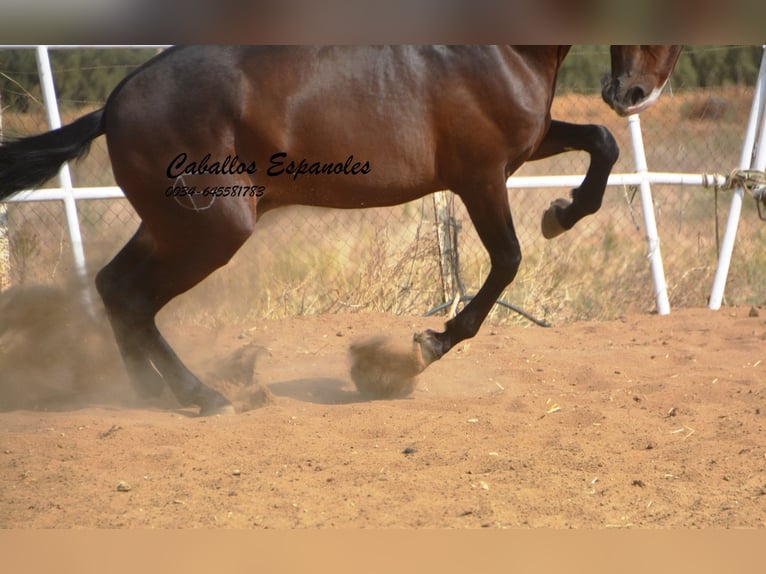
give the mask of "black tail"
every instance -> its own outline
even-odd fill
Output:
[[[37,188],[57,174],[63,163],[80,157],[86,154],[93,139],[104,133],[103,108],[77,119],[72,123],[55,130],[35,136],[0,143],[0,201],[8,198],[19,191]]]

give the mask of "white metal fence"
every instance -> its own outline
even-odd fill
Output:
[[[720,307],[727,277],[745,189],[741,180],[718,174],[729,174],[732,168],[725,158],[730,155],[732,144],[727,144],[726,155],[713,150],[701,170],[697,161],[694,167],[697,171],[685,173],[681,170],[650,171],[645,150],[641,123],[638,116],[633,116],[614,129],[623,149],[623,157],[618,165],[618,171],[609,178],[609,186],[614,189],[639,191],[645,243],[654,290],[654,299],[657,311],[662,314],[670,312],[670,300],[660,246],[660,235],[655,217],[658,207],[652,196],[652,186],[672,186],[675,191],[681,186],[720,188],[735,183],[729,218],[720,251],[712,294],[708,304],[714,309]],[[8,266],[14,264],[11,252],[14,231],[7,210],[12,205],[54,202],[64,207],[66,233],[75,272],[85,286],[89,274],[86,249],[81,228],[83,206],[96,200],[117,200],[123,197],[120,189],[113,185],[75,186],[69,167],[65,166],[61,171],[57,187],[21,192],[0,210],[0,270],[9,275]],[[452,274],[466,268],[469,244],[473,254],[477,248],[475,238],[467,240],[470,224],[454,203],[441,198],[441,216],[438,206],[428,204],[429,199],[396,212],[398,217],[406,218],[404,225],[417,244],[408,255],[422,257],[421,248],[429,252],[431,244],[423,238],[433,230],[435,248],[432,252],[437,264],[428,273],[436,272]],[[764,83],[766,79],[766,56],[753,94],[747,128],[739,128],[746,136],[737,168],[763,171],[766,160],[766,145],[759,145],[766,127],[764,111]],[[581,158],[571,164],[573,175],[527,174],[525,169],[508,180],[508,189],[525,189],[537,192],[551,188],[576,188],[582,180],[585,164]],[[49,46],[35,46],[48,125],[47,130],[62,125],[47,51],[71,47]],[[451,298],[455,290],[476,288],[487,267],[480,262],[476,277],[472,276],[465,287],[462,278],[430,296],[430,306]],[[405,299],[411,291],[413,267],[407,269],[406,252],[394,255],[401,259],[393,267],[410,276],[406,281],[397,279],[392,273],[383,283],[394,281],[398,286],[389,296]],[[310,272],[298,278],[294,269],[286,274],[295,280],[295,286],[284,284],[285,292],[295,294],[302,288],[300,295],[306,300],[307,276],[315,288],[333,291],[323,280]],[[364,302],[352,302],[347,293],[336,297],[338,303],[335,307],[307,304],[292,308],[301,312],[324,311],[347,308],[366,308]],[[305,230],[298,224],[296,233],[317,231],[321,219],[328,217],[344,217],[347,225],[368,225],[351,215],[327,214],[317,217],[313,211]],[[388,226],[388,233],[396,233],[389,224],[392,211],[382,211],[385,215],[371,215],[371,219]],[[460,261],[449,272],[443,262],[450,257],[456,259]],[[322,266],[317,256],[311,256],[305,266]],[[92,305],[89,288],[83,288],[83,298],[88,306]],[[632,224],[640,227],[632,211],[632,204],[627,202]],[[135,225],[135,215],[126,216],[128,226]],[[548,169],[561,169],[561,164],[548,163]],[[681,133],[678,148],[687,145]],[[131,210],[123,200],[119,210]],[[457,228],[461,228],[461,245],[458,244]],[[671,231],[670,245],[672,249],[675,238]],[[649,143],[650,149],[658,144],[655,139]],[[355,247],[348,245],[346,251],[354,252]],[[614,126],[615,118],[610,116],[608,120]],[[438,277],[433,277],[434,286],[438,285]],[[709,225],[707,235],[712,235],[713,231]],[[759,188],[750,190],[757,194],[761,192]],[[605,115],[611,113],[603,106]],[[451,210],[445,215],[445,206]],[[671,160],[672,168],[678,164]]]

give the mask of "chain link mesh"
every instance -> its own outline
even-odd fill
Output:
[[[401,206],[351,211],[294,207],[268,213],[230,264],[171,305],[171,312],[180,320],[247,323],[265,317],[364,310],[405,314],[422,314],[454,299],[444,289],[437,211],[431,196]],[[550,242],[540,236],[540,215],[553,199],[568,194],[570,190],[530,189],[508,191],[514,219],[524,258],[518,277],[501,298],[547,321],[596,320],[655,309],[640,206],[635,188],[609,187],[601,210]],[[753,89],[733,87],[668,91],[640,118],[650,171],[728,173],[737,165]],[[705,306],[717,262],[717,218],[722,220],[728,209],[729,193],[694,187],[656,185],[652,187],[671,307]],[[75,275],[62,205],[58,201],[5,204],[7,264],[11,285],[64,283]],[[766,229],[758,218],[754,202],[745,203],[726,293],[729,304],[762,305],[766,300]],[[78,208],[89,273],[93,274],[115,254],[138,227],[138,219],[126,200],[79,200]],[[553,104],[553,116],[566,122],[604,124],[611,129],[623,151],[614,172],[634,172],[626,121],[614,115],[595,93],[559,95]],[[469,296],[477,291],[489,271],[489,260],[462,205],[457,199],[449,226],[457,249],[453,263],[454,283]],[[88,157],[72,166],[75,186],[115,185],[102,137],[94,142]],[[571,153],[524,165],[519,175],[584,174],[588,164],[587,154]],[[25,113],[3,108],[3,128],[7,137],[46,131],[43,109],[38,101]],[[497,305],[489,318],[494,321],[517,321],[517,313]],[[92,108],[61,113],[64,124]]]

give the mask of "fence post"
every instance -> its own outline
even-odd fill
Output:
[[[5,203],[0,203],[0,293],[11,286],[10,267],[10,246],[8,237],[7,206]],[[2,103],[2,93],[0,93],[0,143],[3,139],[3,133],[2,114],[3,110]]]
[[[61,169],[59,175],[60,183],[66,194],[64,205],[67,223],[77,276],[81,284],[81,299],[87,311],[93,316],[94,312],[93,303],[88,285],[88,277],[80,228],[75,199],[72,191],[73,187],[69,166],[65,164]],[[47,46],[37,46],[36,50],[38,71],[40,80],[43,98],[50,128],[55,129],[61,127],[61,123]]]
[[[462,286],[460,282],[457,258],[459,253],[456,238],[456,221],[454,213],[454,197],[448,197],[448,192],[440,191],[433,194],[437,239],[439,247],[439,258],[444,302],[453,302],[450,308],[450,317],[454,316],[458,302],[462,294]]]
[[[654,206],[648,174],[648,169],[638,114],[632,114],[628,120],[636,172],[640,175],[640,195],[648,249],[648,255],[654,282],[657,310],[660,315],[666,315],[670,313],[670,309],[659,239],[654,212]]]
[[[743,170],[752,169],[763,170],[766,165],[766,109],[766,45],[764,51],[758,76],[754,90],[752,104],[749,118],[745,133],[739,167]],[[733,193],[725,231],[722,240],[718,263],[709,301],[709,309],[714,310],[720,309],[722,302],[737,230],[741,212],[744,190],[743,186],[738,185]],[[757,145],[757,158],[753,157],[754,150]],[[761,123],[760,131],[757,130],[759,122]]]
[[[8,236],[7,213],[7,206],[3,202],[0,206],[0,293],[11,286],[10,265],[10,246]]]

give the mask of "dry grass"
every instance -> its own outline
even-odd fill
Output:
[[[349,211],[290,208],[267,215],[253,236],[228,265],[162,311],[164,319],[191,324],[252,324],[262,317],[277,318],[300,314],[363,310],[417,315],[443,303],[432,202],[428,199],[388,209]],[[514,219],[525,257],[518,276],[501,298],[555,323],[584,319],[608,319],[630,312],[652,312],[654,303],[639,202],[630,189],[609,188],[601,211],[554,241],[543,241],[539,229],[540,214],[553,198],[567,194],[566,190],[521,190],[510,193]],[[641,119],[651,170],[727,172],[737,164],[751,92],[736,87],[710,93],[667,94]],[[671,307],[705,306],[716,264],[715,207],[713,191],[659,186],[653,188]],[[64,232],[63,217],[57,204],[10,205],[12,273],[15,284],[56,283],[71,274],[70,246]],[[759,305],[766,303],[765,229],[749,200],[745,206],[727,290],[728,303]],[[120,247],[136,227],[138,220],[124,201],[79,202],[90,272],[94,272]],[[632,171],[625,121],[611,114],[596,97],[565,96],[555,102],[553,115],[574,122],[606,123],[613,130],[624,151],[615,171]],[[475,293],[488,272],[488,259],[462,207],[457,210],[461,277],[469,293]],[[102,140],[96,142],[88,159],[75,167],[75,182],[80,185],[107,185],[112,183]],[[584,173],[588,158],[582,154],[570,154],[523,166],[521,174]],[[691,119],[712,95],[728,103],[716,119]],[[490,321],[529,323],[503,307],[494,307]],[[730,195],[722,192],[719,199],[719,220],[723,228]],[[37,131],[19,128],[24,119],[5,114],[6,130]]]

